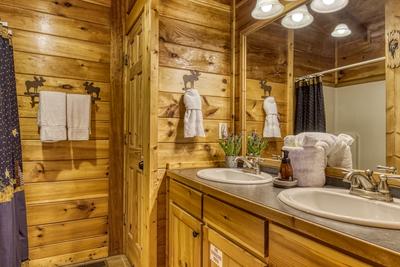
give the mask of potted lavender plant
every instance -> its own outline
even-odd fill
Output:
[[[236,158],[239,154],[241,150],[241,141],[242,139],[240,135],[231,135],[227,137],[219,140],[219,143],[225,154],[225,166],[228,168],[236,168],[237,164],[235,160]]]

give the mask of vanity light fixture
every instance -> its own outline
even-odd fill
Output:
[[[303,5],[290,12],[282,19],[281,24],[285,27],[291,29],[299,29],[305,27],[309,25],[313,22],[314,19],[312,15],[310,14],[306,5]]]
[[[319,13],[330,13],[338,11],[346,7],[349,2],[349,0],[313,0],[313,2],[311,4],[311,9],[316,12]]]
[[[253,18],[261,20],[271,18],[280,15],[284,10],[284,6],[278,1],[280,0],[257,0],[257,1],[256,5],[251,14]]]
[[[334,30],[331,34],[332,36],[337,38],[349,36],[352,32],[346,24],[340,24],[336,26]]]

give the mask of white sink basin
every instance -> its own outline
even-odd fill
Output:
[[[251,185],[256,184],[263,184],[271,182],[273,178],[272,176],[266,173],[262,173],[261,175],[257,175],[245,172],[239,169],[219,168],[213,168],[209,169],[204,169],[197,172],[197,176],[203,179],[224,183],[235,184]]]
[[[378,227],[392,229],[400,229],[400,201],[396,198],[393,203],[388,203],[370,200],[349,194],[348,190],[340,189],[310,188],[296,188],[283,191],[277,197],[286,204],[296,209],[315,215],[340,221],[367,226]]]

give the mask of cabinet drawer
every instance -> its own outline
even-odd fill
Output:
[[[339,266],[355,266],[359,267],[368,266],[372,266],[334,249],[326,246],[311,239],[274,224],[270,224],[269,229],[270,243],[269,266],[274,267],[296,266],[300,267]]]
[[[175,181],[171,179],[169,189],[169,196],[172,201],[183,209],[188,213],[197,218],[201,220],[202,216],[202,194],[199,192],[193,189]]]
[[[267,244],[268,240],[266,236],[268,232],[268,222],[261,218],[215,199],[204,195],[204,210],[203,208],[204,221],[211,226],[218,230],[232,240],[237,242],[257,255],[263,258],[268,257],[268,249]]]
[[[223,266],[228,267],[233,266],[264,267],[268,265],[263,262],[242,248],[238,246],[221,235],[215,231],[207,227],[204,227],[203,236],[203,267],[212,267]]]

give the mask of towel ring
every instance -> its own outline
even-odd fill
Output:
[[[261,97],[264,99],[268,97],[271,96],[272,88],[272,86],[268,85],[267,84],[267,80],[260,80],[260,86],[262,90],[263,88],[264,92],[264,96]],[[268,91],[268,95],[267,97],[267,93]]]

